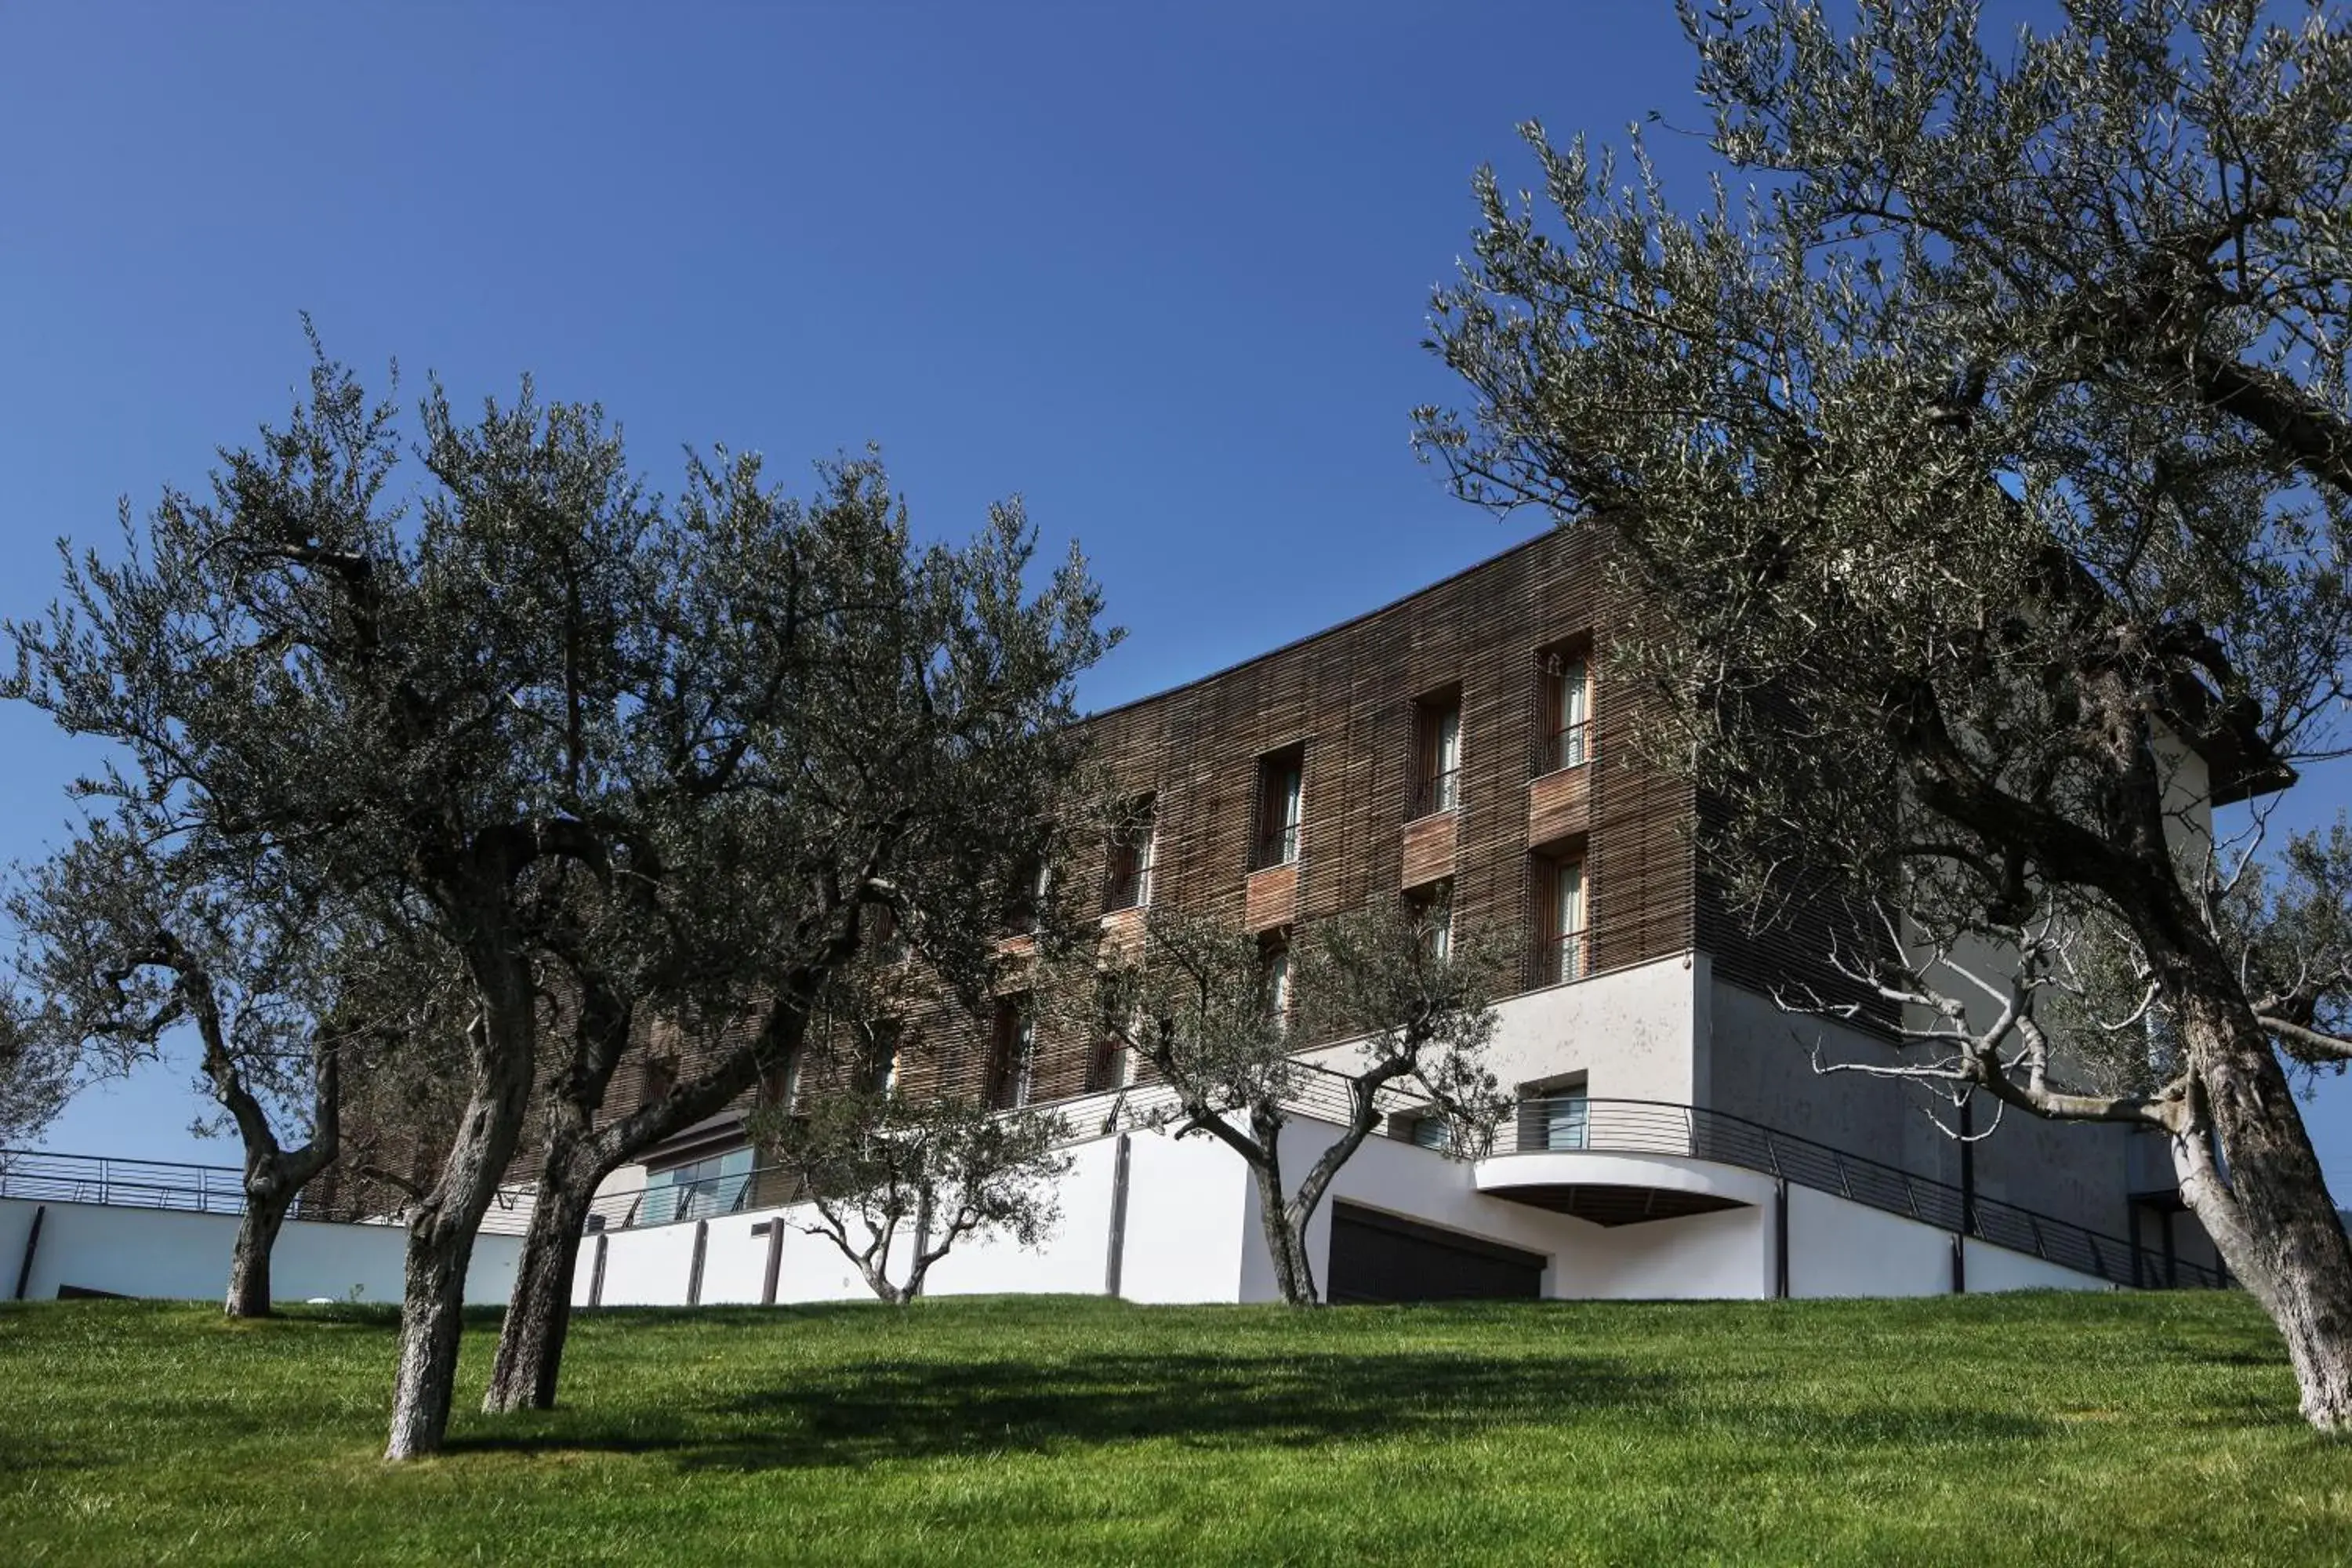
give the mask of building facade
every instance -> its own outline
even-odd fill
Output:
[[[1518,991],[1502,1003],[1490,1064],[1521,1105],[1487,1159],[1448,1159],[1406,1100],[1348,1168],[1309,1240],[1320,1277],[1343,1300],[1489,1294],[1704,1296],[1900,1293],[1993,1284],[2156,1284],[2210,1279],[2211,1250],[2171,1195],[2168,1165],[2116,1128],[2047,1125],[2019,1115],[1965,1149],[1939,1131],[1901,1083],[1816,1071],[1814,1058],[1884,1053],[1885,1036],[1786,1011],[1776,998],[1797,984],[1832,989],[1825,932],[1798,921],[1750,932],[1710,885],[1693,847],[1703,807],[1689,787],[1640,765],[1641,705],[1598,678],[1612,628],[1626,624],[1590,531],[1552,531],[1387,606],[1225,670],[1086,721],[1121,805],[1109,833],[1058,875],[1114,930],[1162,905],[1239,923],[1258,936],[1277,993],[1293,934],[1316,921],[1381,900],[1406,900],[1444,922],[1502,931],[1518,954]],[[1016,991],[987,1019],[934,1030],[893,1069],[908,1093],[950,1087],[1010,1107],[1055,1102],[1099,1134],[1075,1150],[1060,1238],[1036,1256],[978,1247],[942,1265],[934,1289],[1101,1289],[1147,1300],[1248,1300],[1272,1291],[1245,1169],[1213,1141],[1119,1129],[1103,1111],[1146,1093],[1129,1065],[1092,1039],[1040,1027]],[[738,1111],[715,1119],[615,1177],[598,1204],[607,1227],[582,1259],[581,1300],[790,1300],[858,1292],[845,1268],[774,1212]],[[614,1103],[659,1088],[657,1056],[623,1071]],[[1306,1107],[1293,1128],[1301,1160],[1331,1130]],[[1308,1061],[1344,1059],[1348,1044],[1305,1045]]]

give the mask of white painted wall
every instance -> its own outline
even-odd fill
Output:
[[[1966,1283],[1969,1293],[1991,1293],[2024,1289],[2108,1290],[2118,1289],[2108,1281],[2009,1249],[1993,1246],[1972,1237],[1966,1244]]]
[[[601,1304],[607,1306],[681,1306],[687,1304],[696,1223],[688,1222],[609,1233]],[[584,1274],[593,1266],[593,1237],[583,1247],[583,1268],[575,1274],[575,1300],[583,1299]],[[725,1216],[730,1230],[749,1225],[754,1216]]]
[[[1774,1271],[1773,1237],[1769,1209],[1739,1208],[1612,1227],[1569,1220],[1577,1228],[1575,1245],[1555,1262],[1553,1294],[1572,1299],[1650,1300],[1751,1299],[1771,1295]]]
[[[1037,1250],[1024,1249],[1009,1237],[966,1238],[931,1269],[924,1287],[928,1296],[1024,1291],[1083,1294],[1102,1292],[1106,1287],[1117,1158],[1117,1138],[1105,1138],[1069,1150],[1074,1164],[1059,1184],[1060,1215],[1053,1232]]]
[[[1243,1300],[1244,1249],[1257,1226],[1247,1168],[1228,1148],[1202,1134],[1180,1140],[1156,1132],[1136,1134],[1131,1141],[1127,1237],[1122,1272],[1122,1296],[1130,1300],[1159,1303],[1229,1302]]]
[[[1590,1096],[1692,1103],[1695,1098],[1694,1044],[1698,1025],[1697,992],[1700,975],[1691,956],[1679,955],[1512,997],[1497,1003],[1496,1029],[1486,1060],[1505,1087],[1515,1088],[1584,1072]],[[1305,1053],[1306,1060],[1346,1066],[1360,1059],[1358,1047],[1350,1044]]]
[[[1030,1250],[1005,1237],[963,1240],[932,1268],[924,1284],[927,1295],[992,1293],[1101,1293],[1105,1285],[1116,1159],[1116,1140],[1106,1139],[1076,1147],[1058,1196],[1061,1216],[1041,1247]],[[709,1217],[704,1253],[700,1304],[757,1304],[763,1292],[770,1238],[756,1227],[781,1222],[786,1226],[779,1259],[777,1300],[786,1302],[871,1300],[872,1292],[855,1265],[829,1240],[800,1228],[815,1216],[808,1205]],[[696,1222],[606,1232],[603,1305],[685,1305],[688,1295]],[[1183,1254],[1183,1227],[1160,1224],[1158,1257],[1200,1289],[1203,1259]],[[573,1302],[586,1305],[593,1289],[597,1242],[586,1239],[574,1276]],[[1228,1281],[1224,1296],[1186,1299],[1233,1300],[1234,1259],[1227,1256],[1206,1259],[1206,1275]],[[902,1279],[911,1260],[913,1237],[903,1233],[892,1246],[891,1273]],[[1138,1135],[1163,1146],[1171,1141],[1155,1135]]]
[[[1790,1186],[1790,1294],[1799,1298],[1891,1297],[1943,1294],[1950,1289],[1951,1234],[1807,1187]]]
[[[35,1207],[46,1209],[26,1300],[53,1300],[61,1285],[135,1297],[184,1300],[217,1299],[224,1296],[238,1220],[226,1215],[0,1198],[0,1292],[13,1289]],[[278,1300],[296,1300],[320,1297],[395,1302],[402,1297],[406,1231],[402,1226],[290,1220],[283,1227],[272,1258],[272,1292]],[[503,1304],[509,1294],[521,1239],[506,1236],[483,1236],[476,1242],[465,1300],[470,1304]]]

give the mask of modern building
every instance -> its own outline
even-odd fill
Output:
[[[1286,943],[1305,924],[1379,900],[1410,900],[1439,921],[1505,930],[1524,956],[1520,990],[1503,1003],[1490,1063],[1522,1105],[1486,1158],[1452,1160],[1407,1099],[1343,1173],[1309,1239],[1318,1274],[1338,1300],[1504,1295],[1679,1297],[1920,1293],[1949,1289],[2213,1282],[2213,1251],[2179,1206],[2162,1149],[2115,1127],[2047,1125],[2019,1115],[1966,1147],[1939,1132],[1906,1085],[1814,1070],[1815,1048],[1847,1058],[1885,1049],[1883,1034],[1785,1011],[1775,997],[1797,984],[1834,988],[1824,931],[1800,920],[1755,934],[1735,918],[1693,854],[1702,807],[1690,788],[1639,765],[1640,705],[1596,679],[1600,653],[1631,608],[1612,600],[1593,534],[1557,531],[1391,605],[1220,672],[1087,720],[1126,806],[1121,822],[1071,876],[1115,928],[1161,904],[1239,921],[1261,938],[1272,990],[1286,984]],[[939,1267],[932,1290],[1105,1290],[1148,1300],[1246,1300],[1273,1294],[1246,1169],[1218,1143],[1123,1126],[1113,1111],[1150,1093],[1115,1050],[1037,1026],[1020,994],[1005,995],[993,1016],[896,1066],[909,1093],[946,1083],[1010,1107],[1056,1102],[1091,1136],[1075,1146],[1056,1237],[1040,1251],[968,1246]],[[582,1301],[790,1300],[863,1294],[846,1263],[771,1205],[739,1110],[702,1125],[609,1183],[578,1285]],[[658,1087],[658,1061],[624,1069],[615,1104]],[[1290,1132],[1304,1154],[1333,1131],[1305,1104]],[[1340,1042],[1305,1046],[1308,1061],[1345,1057]]]

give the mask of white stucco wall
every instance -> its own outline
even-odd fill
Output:
[[[1129,1201],[1121,1294],[1129,1300],[1158,1303],[1228,1302],[1243,1300],[1244,1251],[1258,1228],[1247,1169],[1229,1149],[1202,1135],[1180,1140],[1157,1133],[1139,1133],[1131,1139]]]
[[[687,1304],[696,1223],[688,1222],[609,1233],[601,1302],[604,1306],[675,1306]],[[583,1262],[593,1267],[593,1237],[583,1248]],[[730,1230],[750,1222],[753,1216],[728,1216]],[[575,1274],[575,1300],[582,1280]]]
[[[1626,1300],[1754,1299],[1772,1293],[1774,1262],[1769,1210],[1745,1207],[1610,1228],[1571,1221],[1580,1227],[1574,1245],[1556,1263],[1553,1293],[1566,1298]]]
[[[1950,1286],[1951,1234],[1794,1184],[1790,1188],[1790,1290],[1799,1298],[1896,1297],[1948,1293]]]
[[[1024,1248],[1009,1237],[966,1238],[932,1268],[924,1287],[929,1296],[1022,1291],[1101,1293],[1107,1282],[1118,1140],[1107,1137],[1071,1149],[1072,1168],[1058,1185],[1059,1217],[1052,1232],[1036,1250]]]
[[[46,1210],[26,1299],[52,1300],[61,1285],[152,1299],[214,1299],[225,1294],[237,1222],[232,1215],[95,1205],[0,1199],[0,1292],[14,1289],[35,1207]],[[321,1297],[396,1302],[402,1296],[406,1231],[398,1226],[333,1224],[293,1220],[284,1226],[272,1256],[272,1294],[287,1301]],[[510,1291],[520,1238],[488,1235],[477,1238],[465,1298],[469,1304],[503,1304]]]
[[[1697,989],[1699,972],[1688,955],[1676,956],[1500,1001],[1486,1063],[1507,1089],[1549,1082],[1580,1072],[1588,1075],[1586,1092],[1592,1097],[1659,1100],[1680,1105],[1694,1101],[1694,1041],[1698,1025]],[[1338,1065],[1360,1059],[1358,1047],[1344,1045],[1306,1053],[1304,1059]]]
[[[2112,1290],[2117,1288],[2100,1279],[1972,1238],[1966,1243],[1966,1284],[1969,1293],[1990,1293],[2024,1289]]]

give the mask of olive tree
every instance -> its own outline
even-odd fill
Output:
[[[1494,1028],[1501,951],[1485,932],[1458,933],[1403,907],[1369,909],[1316,922],[1280,951],[1223,921],[1154,906],[1146,911],[1140,936],[1109,943],[1094,967],[1092,1026],[1148,1066],[1157,1081],[1137,1098],[1173,1102],[1147,1113],[1157,1125],[1220,1141],[1242,1159],[1255,1177],[1261,1228],[1283,1299],[1295,1307],[1319,1303],[1306,1237],[1308,1225],[1341,1169],[1392,1112],[1421,1106],[1448,1121],[1447,1149],[1469,1156],[1486,1146],[1508,1103],[1483,1059]],[[1293,1182],[1284,1170],[1284,1131],[1302,1117],[1339,1127]],[[1357,1043],[1313,1065],[1298,1058],[1306,1041],[1345,1042]]]
[[[851,1082],[811,1096],[789,1111],[775,1108],[754,1121],[761,1148],[795,1198],[797,1227],[836,1247],[881,1300],[902,1307],[919,1295],[929,1270],[966,1237],[1006,1237],[1023,1247],[1036,1247],[1051,1234],[1060,1215],[1055,1184],[1072,1164],[1059,1150],[1067,1131],[1058,1116],[1025,1110],[999,1111],[971,1095],[905,1093],[870,1083]],[[893,1278],[893,1251],[899,1253],[898,1274]]]
[[[2210,835],[2212,808],[2288,787],[2298,762],[2337,754],[2352,617],[2344,555],[2352,478],[2347,211],[2352,211],[2352,21],[2334,7],[2194,0],[2077,0],[2053,27],[1989,46],[1971,0],[1868,0],[1842,21],[1801,0],[1704,6],[1683,3],[1713,151],[1738,177],[1683,205],[1635,137],[1623,155],[1526,127],[1542,194],[1513,195],[1484,172],[1475,250],[1434,301],[1433,347],[1467,383],[1467,408],[1419,412],[1419,440],[1468,499],[1608,531],[1634,614],[1615,634],[1620,675],[1654,707],[1652,760],[1697,782],[1722,827],[1707,853],[1760,917],[1787,901],[1855,914],[1835,958],[1856,989],[1827,1005],[1877,1017],[1904,1050],[1854,1061],[2043,1117],[2120,1122],[2168,1137],[2186,1203],[2281,1329],[2314,1426],[2352,1425],[2352,1263],[2279,1053],[2345,1060],[2343,964],[2301,952],[2341,928],[2342,880],[2304,876],[2305,919],[2282,913],[2243,874],[2249,844]]]
[[[619,1165],[794,1065],[809,1043],[812,1009],[860,969],[879,921],[946,990],[978,996],[997,968],[996,915],[1028,868],[1055,856],[1086,749],[1075,721],[1074,679],[1108,647],[1097,593],[1076,552],[1031,592],[1035,538],[1016,505],[1000,506],[972,541],[919,546],[877,461],[825,464],[819,493],[804,504],[765,485],[755,460],[704,468],[672,509],[683,524],[632,651],[645,712],[627,741],[639,789],[612,807],[610,863],[568,868],[549,891],[541,942],[572,1005],[541,1081],[541,1149],[533,1208],[485,1403],[493,1411],[553,1404],[580,1240],[595,1189]],[[640,1106],[602,1114],[619,1062],[659,1021],[678,1069],[667,1091]],[[681,788],[667,758],[704,757]],[[966,1138],[956,1159],[994,1146]],[[715,535],[735,542],[723,552],[700,547]]]
[[[216,1105],[212,1131],[223,1125],[240,1140],[243,1209],[232,1255],[225,1310],[236,1318],[271,1312],[270,1254],[285,1219],[310,1184],[343,1152],[341,1073],[413,1037],[433,1008],[437,992],[404,942],[378,924],[356,928],[287,876],[283,863],[211,864],[154,847],[151,814],[131,808],[92,823],[48,861],[21,870],[1,904],[17,931],[14,1012],[20,1032],[89,1079],[114,1077],[158,1060],[166,1038],[184,1030],[194,1037],[200,1090]]]
[[[46,617],[8,626],[18,665],[4,691],[112,746],[109,763],[77,791],[98,808],[143,811],[158,840],[207,862],[278,860],[338,920],[378,910],[464,976],[466,1048],[446,1156],[403,1205],[409,1231],[389,1458],[437,1448],[453,1397],[466,1271],[483,1216],[520,1147],[535,1082],[549,1110],[536,1225],[519,1277],[524,1350],[501,1369],[507,1389],[548,1387],[569,1295],[562,1212],[620,1157],[725,1102],[793,1049],[826,966],[855,952],[865,913],[887,906],[941,950],[963,942],[1009,840],[1049,841],[1055,812],[1034,809],[1070,754],[1069,681],[1108,642],[1078,557],[1029,588],[1034,537],[1015,508],[1000,508],[971,545],[917,548],[875,462],[829,465],[819,502],[804,510],[762,481],[757,458],[721,453],[695,462],[678,503],[650,498],[598,408],[520,397],[462,420],[436,387],[424,402],[406,463],[398,410],[320,356],[306,398],[254,446],[226,451],[206,493],[169,489],[141,526],[126,508],[116,557],[67,553],[65,595]],[[594,1127],[610,1067],[646,1002],[729,1043],[650,1105]]]

